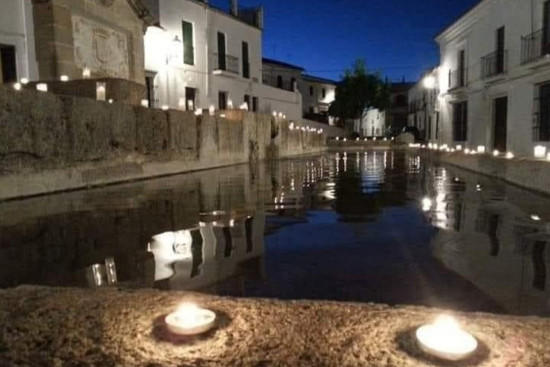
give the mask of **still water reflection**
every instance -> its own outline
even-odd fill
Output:
[[[400,304],[416,304],[456,309],[506,313],[550,315],[550,251],[547,247],[550,240],[550,199],[471,173],[424,160],[412,153],[385,151],[367,151],[327,154],[322,156],[280,161],[253,168],[244,165],[155,180],[0,204],[0,286],[7,287],[25,284],[88,286],[156,287],[164,289],[189,290],[245,297],[274,297],[288,299],[323,299]]]

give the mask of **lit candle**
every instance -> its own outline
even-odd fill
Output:
[[[274,112],[272,113],[275,118],[277,116],[277,112],[276,111],[272,111]]]
[[[201,108],[197,108],[199,109],[196,109],[195,114],[197,116],[201,116],[203,114],[203,110]]]
[[[373,137],[373,141],[376,141],[378,139],[375,137]]]
[[[169,106],[167,105],[162,105],[161,108],[163,111],[167,111],[169,110]]]
[[[462,145],[456,145],[456,149],[457,151],[461,151],[462,149]]]
[[[69,77],[66,75],[61,75],[60,77],[60,81],[64,82],[68,82],[69,81]]]
[[[471,151],[467,148],[464,150],[464,154],[469,154],[470,152]]]
[[[21,78],[20,83],[24,85],[28,84],[29,80],[28,78]]]
[[[493,156],[497,157],[500,153],[499,151],[495,149],[493,152]]]
[[[339,137],[336,137],[335,140],[338,141],[339,141]]]
[[[13,87],[16,91],[20,91],[22,88],[22,87],[21,83],[14,83]]]
[[[318,132],[318,134],[322,134],[323,133],[323,129],[319,129]]]
[[[483,154],[484,152],[485,154],[485,148],[486,150],[485,146],[481,145],[477,146],[477,153]]]
[[[531,214],[531,219],[534,221],[540,221],[541,219],[538,215],[534,214],[532,216]]]
[[[149,107],[149,101],[146,99],[142,99],[141,102],[141,106],[147,108]]]
[[[233,102],[230,98],[227,103],[228,110],[229,109],[233,109]]]
[[[106,99],[106,83],[104,82],[96,82],[96,99],[99,101],[105,101]]]
[[[178,335],[195,335],[203,333],[211,329],[215,325],[216,314],[212,311],[200,308],[193,304],[186,304],[179,307],[177,311],[168,315],[165,319],[165,321],[169,331]]]
[[[89,79],[91,76],[91,72],[90,68],[86,67],[84,69],[83,67],[82,75],[83,79]]]
[[[279,118],[283,118],[283,113],[281,112],[279,112],[278,115]]]
[[[215,107],[212,105],[210,105],[209,110],[209,114],[210,116],[214,116],[215,114]]]
[[[535,158],[543,159],[546,157],[546,153],[547,149],[545,146],[539,145],[534,147],[534,154]]]
[[[291,122],[289,126],[290,131],[291,130],[294,130],[295,127],[293,122]]]
[[[248,111],[248,105],[245,101],[242,105],[241,103],[240,109],[246,111]]]
[[[185,98],[179,98],[178,103],[178,107],[180,110],[184,110],[186,107],[186,103]]]
[[[510,159],[514,158],[514,154],[511,152],[507,152],[506,154],[506,158],[509,159]]]
[[[478,343],[476,339],[469,333],[461,329],[453,318],[449,316],[440,316],[434,324],[424,325],[417,329],[416,335],[420,348],[425,352],[429,354],[446,360],[457,361],[465,358],[472,354],[477,349]]]
[[[47,92],[48,90],[48,85],[45,83],[40,83],[36,84],[36,90],[42,92]]]

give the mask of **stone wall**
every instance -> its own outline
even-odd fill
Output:
[[[494,157],[489,154],[485,154],[467,155],[461,152],[449,153],[436,151],[422,150],[418,150],[423,154],[434,157],[442,162],[482,174],[501,179],[509,183],[544,194],[550,194],[550,161],[524,158],[507,159],[503,157]]]
[[[33,17],[35,25],[36,53],[38,63],[39,77],[40,81],[57,80],[60,75],[67,75],[72,79],[81,78],[83,68],[90,68],[92,78],[121,78],[143,85],[145,81],[144,64],[143,37],[145,22],[127,0],[34,0],[33,5]]]
[[[266,159],[319,152],[324,150],[325,139],[323,134],[289,130],[287,121],[279,121],[271,116],[255,114],[238,110],[224,111],[215,116],[204,115],[197,116],[192,112],[150,109],[118,103],[111,104],[83,98],[65,97],[29,90],[16,91],[9,87],[0,87],[0,200],[5,199],[165,175]]]

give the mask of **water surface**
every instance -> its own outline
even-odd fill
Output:
[[[103,188],[0,203],[0,287],[9,287],[21,284],[39,284],[65,286],[109,286],[106,264],[114,260],[118,285],[124,287],[155,287],[164,289],[189,290],[242,297],[273,297],[285,299],[316,299],[425,305],[461,310],[519,314],[550,315],[550,248],[550,199],[476,174],[424,160],[412,153],[393,151],[344,152],[280,161],[255,167],[244,165]]]

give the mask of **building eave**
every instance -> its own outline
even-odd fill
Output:
[[[440,44],[457,37],[464,33],[468,29],[477,21],[479,15],[487,6],[496,0],[480,0],[460,16],[451,24],[444,29],[438,34],[434,38],[437,43]]]

